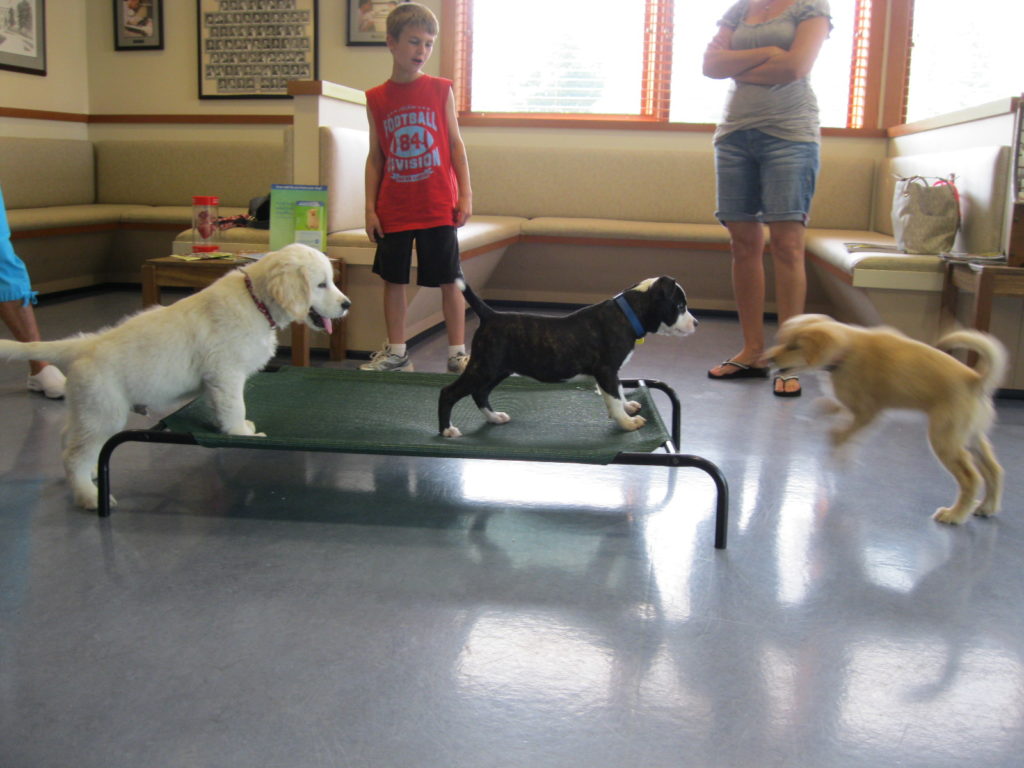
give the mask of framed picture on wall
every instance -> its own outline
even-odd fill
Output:
[[[114,30],[115,50],[160,50],[164,48],[163,31],[163,0],[113,0],[114,12]]]
[[[317,32],[318,26],[317,0],[278,0],[260,3],[241,3],[236,0],[197,0],[198,27],[198,67],[199,99],[252,98],[283,98],[288,96],[287,83],[293,80],[312,80],[318,78]]]
[[[0,69],[4,69],[38,75],[46,75],[46,49],[45,0],[0,0]]]
[[[386,19],[391,10],[398,5],[409,0],[348,0],[347,46],[381,46],[386,45]]]

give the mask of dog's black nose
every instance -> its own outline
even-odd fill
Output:
[[[351,305],[351,301],[347,300],[342,303],[342,309],[345,310],[349,309]]]

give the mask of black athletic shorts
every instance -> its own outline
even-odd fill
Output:
[[[372,271],[388,283],[409,284],[413,245],[415,241],[417,257],[417,285],[435,287],[452,282],[461,275],[461,262],[455,226],[440,226],[434,228],[404,231],[387,234],[378,242]]]

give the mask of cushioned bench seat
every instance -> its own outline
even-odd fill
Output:
[[[13,239],[43,235],[51,230],[70,227],[99,227],[116,228],[124,217],[139,209],[139,206],[128,204],[81,204],[38,207],[8,210],[8,219],[11,227]]]
[[[521,217],[476,215],[463,227],[458,230],[460,249],[463,254],[482,248],[487,248],[506,240],[519,237],[524,221]],[[360,227],[328,233],[328,245],[333,255],[346,257],[346,263],[361,264],[372,264],[375,244],[369,241],[364,229]],[[244,227],[237,227],[222,231],[220,241],[229,250],[265,249],[269,247],[270,237],[269,230]],[[179,252],[185,253],[193,235],[190,228],[177,233],[175,240]],[[349,249],[344,253],[337,253],[332,249]]]
[[[641,221],[614,219],[549,217],[542,216],[524,221],[521,232],[526,237],[550,237],[577,240],[594,239],[604,241],[635,241],[644,245],[702,243],[729,244],[728,231],[720,224],[704,224],[677,222]]]
[[[849,279],[851,285],[855,287],[885,287],[895,289],[915,288],[921,290],[936,290],[941,288],[944,269],[942,260],[938,256],[895,253],[884,250],[857,249],[852,251],[847,247],[847,243],[860,243],[873,244],[887,248],[896,248],[896,241],[892,236],[874,232],[855,230],[818,230],[812,229],[807,232],[806,250],[823,266]]]
[[[472,257],[476,252],[489,250],[500,247],[518,238],[525,220],[519,217],[476,215],[463,227],[458,230],[459,247],[464,259]],[[328,234],[328,245],[331,255],[343,258],[349,265],[372,264],[375,252],[375,244],[370,242],[363,228],[353,228]],[[234,229],[225,233],[230,238],[229,242],[234,242]]]

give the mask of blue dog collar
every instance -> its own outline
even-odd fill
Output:
[[[629,321],[638,340],[642,340],[647,333],[631,306],[621,293],[614,297],[614,301],[618,305]]]

